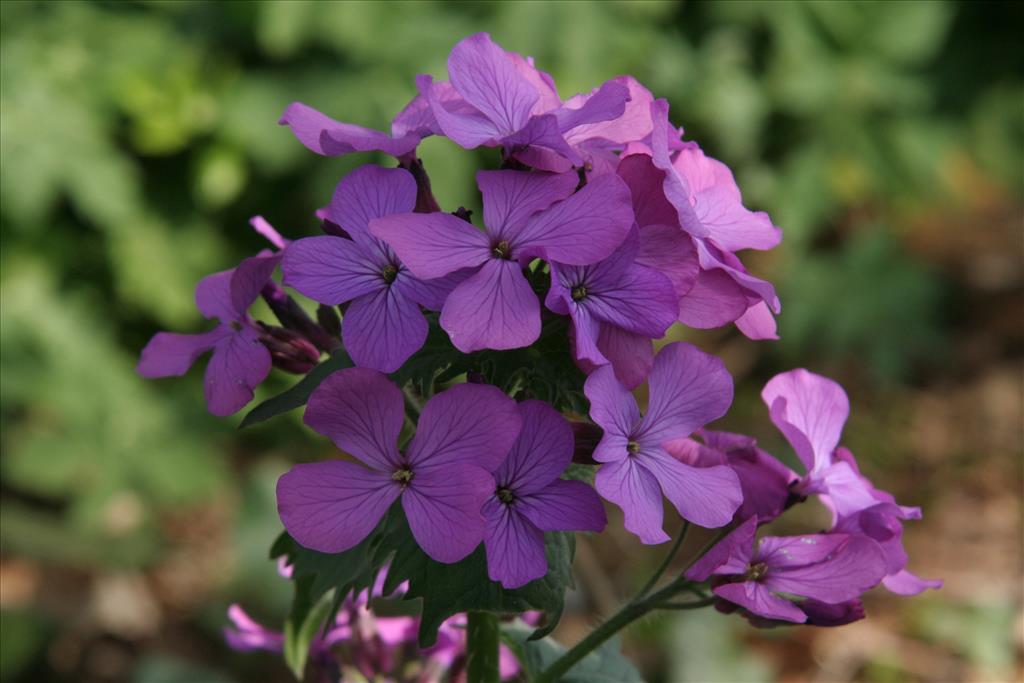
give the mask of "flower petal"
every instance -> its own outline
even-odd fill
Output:
[[[585,265],[594,263],[608,257],[627,237],[634,219],[629,189],[617,175],[606,175],[592,179],[585,187],[566,199],[533,216],[516,237],[513,246],[524,252],[569,265]]]
[[[184,375],[199,356],[213,348],[222,339],[232,333],[231,328],[225,325],[219,325],[215,328],[202,334],[180,334],[164,332],[157,333],[142,350],[137,370],[140,375],[147,378],[157,378]]]
[[[741,286],[725,271],[719,269],[699,271],[691,287],[680,299],[678,316],[680,321],[687,326],[699,329],[710,329],[722,326],[743,316],[749,305],[749,298],[746,290]]]
[[[457,384],[433,397],[425,405],[419,419],[416,433],[407,449],[407,459],[419,472],[425,468],[447,470],[457,464],[476,465],[491,473],[504,461],[520,433],[523,422],[516,402],[492,384]]]
[[[618,111],[618,92],[609,88],[614,83],[626,88],[627,97],[620,115],[599,119],[596,115],[598,111],[590,101],[597,98],[597,94],[586,96],[588,105],[592,108],[587,114],[592,122],[579,124],[567,131],[566,138],[571,144],[578,144],[586,140],[605,141],[621,146],[629,142],[644,140],[651,132],[652,126],[650,107],[653,98],[650,92],[631,76],[621,76],[605,83],[598,92],[609,98],[602,103],[601,116]],[[577,101],[576,96],[567,102],[567,106],[575,105]],[[577,117],[584,113],[580,112]]]
[[[765,386],[761,395],[770,412],[771,420],[791,444],[809,473],[821,471],[831,463],[832,455],[838,445],[844,425],[849,415],[849,402],[845,392],[839,384],[830,379],[810,372],[805,369],[797,369],[774,376]]]
[[[774,591],[794,594],[833,604],[856,598],[879,583],[886,574],[885,561],[881,550],[875,542],[863,536],[844,536],[848,540],[836,549],[825,559],[817,563],[791,568],[776,569],[777,553],[770,559],[769,570],[763,579],[764,586]],[[795,546],[789,545],[788,550],[793,551]]]
[[[491,258],[490,238],[486,234],[469,223],[450,214],[437,212],[428,214],[416,213],[395,214],[370,221],[370,233],[387,243],[415,276],[422,279],[439,278],[462,268],[475,267]]]
[[[622,158],[616,171],[630,189],[636,224],[642,229],[648,226],[657,225],[670,227],[676,232],[685,234],[679,227],[678,215],[674,207],[666,198],[662,186],[666,174],[654,165],[652,158],[646,154],[631,154]],[[648,121],[651,115],[647,113]]]
[[[622,460],[603,464],[596,475],[595,486],[601,496],[617,505],[623,510],[625,528],[639,537],[643,544],[655,544],[662,543],[671,539],[663,530],[663,507],[661,491],[654,476],[644,468],[638,465],[635,458],[626,458]]]
[[[737,327],[744,335],[753,340],[779,340],[776,321],[767,304],[763,300],[748,308],[745,313],[734,321]]]
[[[355,169],[343,178],[337,185],[328,208],[328,219],[342,228],[365,249],[372,247],[376,239],[370,235],[368,225],[371,220],[393,214],[412,212],[415,206],[417,189],[416,183],[411,173],[403,168],[382,168],[372,165],[365,165]]]
[[[630,435],[634,427],[640,420],[640,412],[635,397],[618,381],[611,367],[601,367],[594,371],[587,379],[584,386],[584,392],[590,403],[590,418],[608,433],[625,436]]]
[[[574,439],[572,428],[562,415],[545,402],[537,400],[527,400],[517,406],[521,419],[521,429],[505,460],[493,472],[498,486],[508,486],[519,496],[539,491],[558,478],[571,462],[574,448]]]
[[[354,299],[346,310],[343,320],[342,338],[345,348],[357,366],[372,368],[384,373],[391,373],[401,367],[409,357],[422,347],[428,335],[428,324],[417,303],[403,295],[393,286],[386,286],[373,293]]]
[[[261,291],[282,259],[282,253],[265,253],[244,259],[234,271],[231,278],[230,286],[232,306],[238,317],[242,317],[259,295]]]
[[[320,303],[327,305],[335,305],[385,289],[387,285],[383,278],[382,265],[376,261],[361,247],[353,241],[335,236],[316,236],[295,240],[285,252],[282,267],[284,284]]]
[[[493,492],[494,483],[490,474],[477,466],[462,464],[457,468],[414,469],[415,475],[401,498],[412,534],[425,553],[438,562],[447,563],[457,562],[471,553],[484,538],[486,525],[481,509],[487,499]]]
[[[585,126],[592,126],[596,124],[613,122],[621,117],[630,98],[629,88],[617,78],[606,82],[592,92],[573,97],[564,106],[553,112],[557,119],[561,130],[574,132],[579,140],[581,134],[590,137],[589,131],[578,130]]]
[[[394,139],[382,132],[356,125],[339,122],[304,104],[294,101],[286,108],[279,121],[280,125],[288,125],[298,140],[311,151],[326,156],[338,156],[356,152],[380,151],[396,157],[402,156],[414,150],[420,141],[421,136],[410,134]]]
[[[218,340],[204,375],[204,391],[209,411],[219,417],[235,413],[252,400],[255,387],[266,378],[271,368],[271,354],[260,341],[258,333],[250,327],[244,327],[235,333]]]
[[[358,458],[371,467],[389,472],[401,463],[396,442],[404,421],[404,401],[400,390],[392,382],[379,372],[366,368],[347,368],[329,375],[311,394],[303,418],[305,423],[316,432],[328,437],[342,450]]]
[[[755,249],[766,250],[777,246],[781,240],[781,230],[773,225],[767,213],[748,211],[728,189],[721,187],[714,187],[697,193],[694,209],[700,221],[710,233],[710,237],[719,247],[728,251],[738,251],[744,249]]]
[[[488,33],[478,33],[462,40],[453,47],[448,60],[449,77],[453,86],[463,98],[492,121],[503,136],[517,131],[525,126],[539,94],[520,73],[505,51],[492,41]]]
[[[506,170],[498,171],[481,171],[477,173],[476,180],[483,198],[483,219],[489,234],[496,239],[511,239],[521,230],[532,215],[571,195],[579,182],[577,174],[573,172],[554,174]]]
[[[675,226],[663,225],[649,225],[639,231],[640,245],[636,258],[636,263],[653,269],[661,273],[671,281],[678,297],[684,296],[692,289],[698,277],[700,269],[692,238]]]
[[[628,389],[634,389],[645,381],[653,365],[654,359],[653,345],[650,337],[633,333],[606,323],[601,323],[596,346],[609,361],[614,369],[616,378]]]
[[[907,596],[911,596],[919,594],[925,590],[929,589],[938,589],[942,587],[944,582],[941,580],[932,580],[922,579],[904,569],[894,574],[887,576],[883,579],[883,585],[890,591],[898,595]]]
[[[707,528],[717,528],[729,523],[743,499],[738,478],[731,468],[724,466],[715,466],[703,468],[692,467],[676,460],[661,448],[644,448],[637,458],[639,464],[652,473],[660,485],[663,492],[684,519]]]
[[[337,553],[353,548],[369,535],[394,501],[400,496],[401,488],[387,474],[368,469],[356,463],[333,460],[321,462],[295,465],[279,479],[277,486],[277,504],[279,514],[287,532],[302,546],[325,553]]]
[[[234,268],[212,274],[202,278],[196,286],[195,295],[196,306],[206,319],[217,318],[224,322],[229,322],[237,320],[238,316],[232,302],[231,289],[231,280],[234,273]]]
[[[516,500],[515,507],[539,528],[545,531],[585,531],[600,532],[605,527],[607,520],[601,501],[593,488],[584,482],[556,479],[539,491],[532,492]]]
[[[440,317],[441,327],[447,331],[453,344],[465,354],[485,348],[499,350],[527,347],[540,336],[540,303],[517,261],[490,259],[474,274],[453,290],[446,301]]]
[[[657,446],[666,441],[687,436],[706,424],[724,415],[732,401],[733,395],[732,379],[721,360],[684,342],[675,342],[663,347],[656,357],[653,368],[648,378],[650,398],[647,411],[636,438],[642,443]]]
[[[579,155],[565,140],[555,116],[550,114],[531,117],[526,125],[516,132],[501,139],[502,145],[507,149],[514,150],[514,156],[519,157],[520,152],[530,149],[543,149],[550,150],[570,163],[575,166],[583,166],[583,160]],[[546,163],[539,170],[563,171],[564,169],[559,165],[549,169]],[[544,156],[531,156],[526,157],[533,161],[543,160]]]
[[[429,75],[419,75],[416,79],[416,84],[419,91],[429,104],[433,117],[443,134],[462,147],[470,150],[484,144],[493,145],[496,139],[500,135],[496,124],[463,100],[450,84],[441,82],[435,83]]]
[[[739,583],[730,583],[721,585],[713,589],[714,594],[746,609],[752,613],[770,619],[800,623],[806,622],[807,618],[804,612],[790,602],[773,594],[764,586],[759,583],[750,581]]]
[[[518,588],[547,574],[548,568],[545,552],[543,532],[526,517],[520,514],[514,505],[505,505],[492,497],[485,505],[483,511],[487,521],[487,528],[484,540],[487,560],[488,575],[491,580],[500,582],[507,589]]]

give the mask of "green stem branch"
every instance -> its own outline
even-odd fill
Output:
[[[637,602],[648,594],[671,564],[685,540],[689,529],[689,522],[684,521],[683,525],[679,534],[663,561],[655,572],[641,589],[635,597],[632,602]]]

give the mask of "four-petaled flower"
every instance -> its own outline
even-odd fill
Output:
[[[591,368],[611,363],[618,379],[629,388],[634,388],[645,380],[653,364],[652,338],[661,338],[675,320],[677,311],[677,297],[671,281],[658,271],[635,262],[641,244],[639,234],[635,229],[620,248],[607,259],[589,266],[571,266],[551,262],[551,286],[545,302],[551,311],[572,317],[575,357],[586,367]]]
[[[184,375],[200,355],[212,349],[213,353],[205,371],[204,390],[208,408],[214,415],[223,416],[235,413],[252,400],[254,388],[267,377],[272,364],[271,354],[261,341],[261,331],[247,313],[281,259],[281,255],[268,252],[243,260],[239,267],[207,276],[198,283],[195,294],[196,305],[205,318],[217,318],[221,324],[209,331],[201,334],[156,333],[143,350],[136,370],[144,377],[153,378]]]
[[[554,174],[516,171],[480,171],[476,180],[483,196],[485,231],[455,216],[443,213],[408,213],[392,215],[370,221],[370,232],[388,243],[414,276],[425,279],[439,278],[462,269],[474,269],[473,274],[454,288],[445,301],[439,321],[457,348],[466,353],[482,349],[508,349],[528,346],[538,338],[541,326],[539,301],[522,270],[534,259],[542,258],[569,265],[588,265],[605,259],[625,240],[633,221],[629,189],[615,174],[598,177],[574,194],[578,179],[575,173]]]
[[[785,537],[763,537],[755,548],[754,540],[757,527],[757,517],[751,517],[712,548],[684,574],[691,581],[704,581],[714,577],[712,591],[716,596],[767,619],[799,623],[808,622],[808,616],[799,603],[790,602],[775,593],[795,595],[828,605],[839,605],[855,599],[882,580],[886,564],[881,550],[875,542],[865,536],[844,534],[822,534]]]
[[[416,184],[411,174],[403,169],[386,169],[368,165],[356,169],[339,182],[327,211],[327,219],[345,231],[351,239],[333,235],[304,238],[289,244],[282,265],[284,283],[322,304],[333,305],[350,302],[343,317],[342,339],[346,350],[358,366],[389,372],[396,370],[423,345],[428,333],[428,324],[419,306],[439,310],[457,280],[453,276],[425,282],[412,275],[388,245],[371,235],[367,226],[371,220],[392,214],[412,211],[416,201]]]
[[[600,494],[623,509],[626,528],[649,545],[669,540],[662,527],[663,516],[662,491],[684,519],[706,527],[719,527],[728,523],[743,499],[736,474],[727,466],[692,467],[672,457],[664,448],[664,443],[688,436],[703,425],[724,415],[732,400],[732,380],[720,360],[682,342],[666,345],[657,356],[648,379],[650,397],[646,413],[642,418],[636,399],[616,377],[611,366],[600,367],[585,382],[585,393],[591,403],[590,416],[605,432],[592,457],[603,464],[597,474],[595,485]]]
[[[423,408],[415,435],[403,454],[396,444],[405,418],[402,392],[382,374],[366,368],[349,368],[330,375],[311,395],[304,417],[307,426],[332,439],[339,448],[360,460],[362,464],[337,460],[296,465],[279,479],[277,487],[278,512],[289,534],[304,547],[333,554],[355,547],[373,530],[391,505],[400,497],[413,537],[426,554],[439,562],[452,563],[465,558],[484,538],[485,521],[480,509],[495,489],[491,473],[501,464],[518,435],[522,421],[516,403],[494,386],[462,383],[432,397]]]
[[[487,520],[485,545],[489,577],[507,588],[516,588],[545,575],[547,571],[543,531],[602,531],[607,521],[599,498],[591,487],[583,482],[563,480],[558,477],[572,461],[574,439],[570,425],[559,413],[542,401],[528,400],[518,406],[522,417],[522,430],[507,458],[494,473],[496,488],[482,510]]]

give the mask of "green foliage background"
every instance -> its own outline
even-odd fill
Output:
[[[227,267],[261,246],[246,220],[260,213],[290,237],[315,233],[314,213],[345,171],[372,158],[322,159],[305,150],[275,121],[288,102],[299,99],[343,120],[380,128],[411,97],[416,73],[443,74],[446,53],[461,36],[488,29],[504,47],[531,55],[557,78],[563,97],[627,72],[672,102],[673,118],[709,152],[732,165],[749,206],[768,210],[786,234],[781,249],[749,259],[752,269],[778,283],[784,303],[780,343],[753,346],[726,332],[695,336],[723,353],[745,385],[736,402],[739,418],[763,422],[754,397],[761,380],[796,363],[845,378],[864,406],[851,438],[860,449],[907,460],[915,456],[906,444],[886,445],[887,416],[915,387],[933,387],[958,372],[960,336],[978,300],[1016,303],[1020,290],[1019,238],[1024,136],[1020,8],[1011,4],[782,2],[677,3],[669,2],[151,2],[7,2],[0,4],[0,123],[2,251],[0,258],[0,397],[2,401],[2,547],[6,565],[68,588],[73,601],[95,598],[95,577],[194,572],[196,585],[169,599],[155,587],[163,617],[155,624],[111,635],[129,657],[118,671],[137,680],[245,680],[269,661],[232,657],[214,642],[228,601],[249,599],[258,613],[280,620],[288,590],[263,557],[279,526],[273,507],[273,482],[290,462],[329,454],[291,415],[243,433],[203,412],[199,372],[177,381],[143,382],[133,373],[138,351],[157,329],[200,330],[191,292],[201,275]],[[35,598],[4,603],[3,680],[108,680],[89,665],[94,639],[113,628],[101,620],[70,637],[66,610]],[[445,208],[476,204],[471,174],[488,159],[432,138],[421,149],[439,199]],[[1020,358],[1019,329],[992,324],[997,361]],[[981,243],[1004,255],[979,276],[957,259]],[[181,567],[209,547],[222,564]],[[647,664],[652,679],[668,676],[664,660]],[[1005,668],[1006,650],[976,655]],[[70,656],[55,647],[71,638],[84,651]],[[282,391],[293,379],[277,377],[262,396]],[[950,647],[962,657],[975,657],[969,643]]]

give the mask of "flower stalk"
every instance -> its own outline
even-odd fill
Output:
[[[469,612],[467,626],[467,683],[500,683],[499,663],[500,626],[496,615],[488,612]]]

